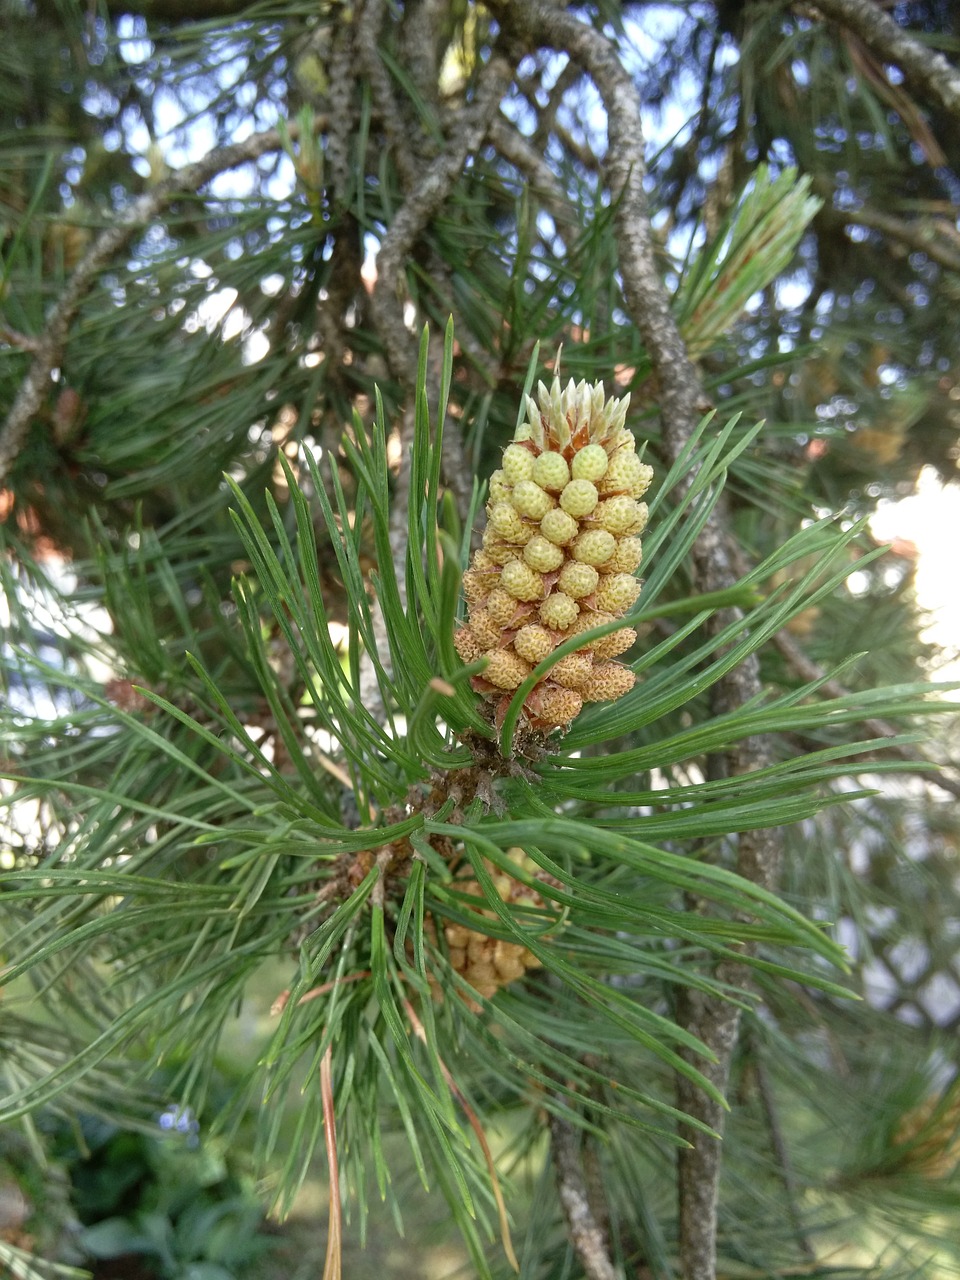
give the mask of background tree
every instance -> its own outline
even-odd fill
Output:
[[[402,1163],[380,1129],[404,1131],[420,1176],[447,1199],[476,1274],[567,1275],[912,1274],[956,1263],[956,833],[949,740],[926,744],[941,765],[936,782],[910,734],[930,709],[908,558],[878,555],[857,519],[913,485],[923,464],[955,477],[958,242],[954,7],[845,0],[813,5],[293,4],[75,5],[5,0],[2,58],[0,473],[3,477],[5,884],[5,1119],[39,1159],[51,1117],[106,1116],[135,1127],[173,1103],[238,1136],[256,1106],[258,1151],[278,1207],[289,1207],[325,1134],[332,1187],[327,1274],[339,1267],[338,1177],[362,1224],[386,1196],[399,1214]],[[452,646],[457,585],[480,513],[477,492],[514,432],[523,389],[557,362],[565,373],[632,395],[629,422],[656,474],[632,693],[541,743],[514,737],[523,689],[500,725],[485,719]],[[488,998],[452,962],[448,928],[531,948],[542,966]],[[275,1022],[227,1097],[209,1094],[225,1032],[267,981],[284,988]],[[61,1247],[34,1226],[3,1255],[21,1275]],[[499,1188],[511,1167],[530,1188],[510,1235]],[[848,945],[854,969],[843,979],[835,939]]]

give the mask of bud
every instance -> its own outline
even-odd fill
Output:
[[[580,534],[575,540],[572,549],[572,555],[575,560],[594,566],[599,566],[609,560],[616,550],[616,540],[609,531],[602,529],[590,529]]]
[[[540,607],[539,614],[541,622],[549,628],[560,631],[564,631],[574,623],[580,611],[579,605],[571,598],[563,592],[558,591],[551,594]]]
[[[552,679],[565,688],[580,689],[590,680],[594,670],[594,665],[592,655],[586,652],[575,652],[566,656],[556,663],[550,673]]]
[[[538,711],[541,721],[546,725],[562,727],[568,724],[579,714],[583,706],[583,699],[576,691],[554,686],[545,690],[539,700]]]
[[[488,598],[493,584],[490,578],[473,567],[464,573],[462,581],[465,598],[471,604],[481,604]]]
[[[477,641],[482,651],[494,648],[498,643],[501,637],[502,629],[485,609],[471,610],[470,621],[470,629]]]
[[[517,600],[499,585],[490,593],[485,602],[486,611],[494,621],[502,627],[506,627],[511,623],[515,616],[518,604]]]
[[[549,541],[540,534],[536,534],[525,546],[523,556],[525,562],[538,573],[548,573],[558,569],[565,559],[562,549]]]
[[[545,452],[538,457],[534,465],[533,474],[534,481],[545,489],[555,492],[561,491],[565,486],[570,478],[570,470],[566,460],[561,453]]]
[[[600,527],[611,533],[616,537],[625,534],[632,530],[642,515],[639,503],[625,495],[604,499],[598,505],[593,514]]]
[[[497,469],[491,476],[489,483],[489,501],[494,504],[510,500],[511,488],[503,469]]]
[[[454,634],[454,646],[461,660],[467,665],[479,660],[482,654],[480,645],[469,626],[457,630]]]
[[[612,574],[602,576],[596,595],[597,608],[619,617],[632,606],[640,592],[640,582],[630,574]]]
[[[593,651],[596,658],[603,659],[612,659],[627,651],[637,641],[637,632],[633,628],[623,627],[596,641],[593,646]]]
[[[597,505],[598,499],[597,489],[589,480],[581,479],[573,479],[565,486],[560,496],[560,505],[563,510],[576,519],[590,514]]]
[[[523,658],[534,666],[548,656],[555,646],[555,641],[550,631],[538,624],[527,624],[519,630],[514,640],[514,648]]]
[[[634,438],[624,424],[629,398],[606,399],[602,386],[570,382],[564,388],[556,378],[549,388],[539,384],[537,398],[526,397],[526,415],[491,479],[483,546],[463,578],[469,618],[453,639],[465,664],[486,657],[486,670],[472,681],[475,689],[493,704],[493,718],[503,719],[513,690],[564,640],[621,618],[637,598],[641,585],[633,575],[642,559],[640,536],[648,518],[646,504],[638,501],[649,485],[653,470],[638,458]],[[535,686],[524,701],[523,716],[528,727],[545,733],[568,726],[586,702],[614,700],[633,688],[635,673],[613,659],[636,643],[636,631],[624,627],[563,657]],[[499,952],[470,957],[467,942],[460,949],[473,966],[477,989],[493,989],[519,972],[523,957],[504,943]]]
[[[595,657],[601,659],[610,659],[618,656],[627,650],[636,642],[637,634],[633,628],[623,627],[622,628],[592,642],[590,646]],[[616,621],[614,614],[590,611],[582,614],[571,629],[573,634],[588,631]]]
[[[642,545],[640,539],[634,536],[619,538],[613,557],[602,566],[604,572],[633,573],[640,565],[642,561]]]
[[[494,650],[485,655],[488,659],[487,665],[483,673],[483,678],[500,689],[515,689],[529,673],[529,665],[518,655],[505,650]]]
[[[580,689],[584,701],[612,701],[621,697],[632,689],[636,680],[635,673],[627,667],[615,662],[607,662],[597,666]]]
[[[587,445],[574,456],[571,469],[571,473],[575,479],[582,479],[596,483],[603,478],[608,469],[609,461],[605,450],[599,445]]]
[[[597,569],[591,565],[583,564],[576,561],[568,561],[564,566],[559,576],[557,585],[561,591],[576,600],[591,594],[596,590],[599,580],[599,574]]]
[[[598,487],[602,495],[615,494],[626,494],[635,498],[641,497],[649,486],[653,476],[653,469],[640,461],[632,448],[620,447],[610,459],[608,467]]]
[[[573,541],[580,531],[580,523],[560,507],[547,512],[541,520],[540,525],[541,534],[550,541],[558,545],[565,545]]]
[[[522,561],[512,561],[503,566],[500,577],[500,583],[503,589],[518,600],[531,601],[542,599],[544,592],[543,578],[527,564]]]
[[[554,506],[554,501],[545,490],[533,480],[528,479],[518,483],[513,490],[511,501],[514,510],[520,515],[539,521]]]
[[[507,481],[513,485],[525,480],[530,480],[533,476],[535,459],[532,453],[522,445],[514,443],[507,446],[504,450],[502,468]]]
[[[488,526],[483,535],[483,549],[486,557],[496,565],[501,566],[512,560],[518,559],[522,551],[515,545],[511,545],[500,539],[493,528]]]
[[[491,507],[488,513],[489,525],[499,536],[509,542],[519,542],[523,539],[524,526],[519,514],[511,502],[501,502]]]

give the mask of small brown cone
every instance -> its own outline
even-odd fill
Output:
[[[528,970],[540,968],[540,961],[522,942],[491,937],[478,928],[473,928],[454,922],[447,922],[442,929],[450,965],[482,996],[490,999],[504,986],[523,977]],[[489,862],[485,862],[500,897],[505,903],[542,910],[546,905],[545,900],[537,891]],[[518,867],[543,883],[558,886],[558,882],[538,869],[521,848],[515,847],[506,851]],[[455,887],[469,897],[482,898],[483,892],[478,882],[470,877],[455,881]],[[481,918],[496,920],[496,912],[485,907],[478,913]],[[432,920],[428,920],[427,933],[436,940],[437,930]],[[434,998],[441,999],[442,993],[438,983],[433,982]],[[481,1007],[468,999],[467,1004],[476,1012]]]

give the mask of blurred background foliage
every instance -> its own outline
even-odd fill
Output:
[[[42,402],[0,488],[0,572],[4,587],[3,872],[15,876],[91,855],[219,892],[203,846],[188,847],[180,824],[237,828],[235,858],[277,793],[239,764],[224,706],[283,783],[307,796],[313,820],[357,828],[356,761],[316,736],[308,760],[284,734],[284,717],[321,728],[324,715],[286,643],[284,600],[254,571],[241,598],[234,579],[259,568],[254,530],[312,525],[330,659],[356,675],[357,602],[349,587],[383,561],[382,528],[344,436],[355,415],[370,430],[380,389],[387,481],[403,513],[418,384],[416,334],[432,327],[431,411],[443,329],[455,319],[442,466],[445,528],[454,539],[468,522],[472,485],[496,467],[537,342],[543,371],[563,343],[563,372],[632,393],[631,424],[661,478],[670,467],[657,414],[658,383],[622,296],[613,213],[602,178],[607,129],[596,88],[566,54],[524,43],[498,8],[453,0],[331,2],[0,0],[0,407],[12,406],[56,305],[100,234],[128,217],[131,231],[83,294]],[[953,1275],[959,1238],[957,1052],[960,999],[956,728],[941,724],[923,749],[943,773],[910,770],[878,740],[906,728],[919,698],[871,704],[872,691],[926,678],[943,658],[921,639],[909,545],[873,560],[870,530],[847,540],[851,522],[914,490],[923,467],[955,484],[960,413],[958,127],[861,41],[802,2],[600,3],[569,8],[610,39],[644,100],[651,217],[673,306],[721,425],[734,417],[723,511],[747,573],[766,561],[773,567],[751,590],[772,598],[809,574],[808,586],[760,656],[771,697],[837,672],[830,710],[775,722],[776,761],[877,738],[873,774],[818,778],[822,801],[857,796],[785,828],[782,893],[848,946],[860,1002],[765,975],[735,1058],[720,1223],[724,1270],[730,1275]],[[4,992],[5,1080],[12,1096],[84,1060],[65,1093],[37,1086],[38,1119],[11,1114],[0,1141],[11,1222],[0,1227],[11,1275],[60,1262],[115,1276],[92,1230],[90,1182],[101,1162],[146,1170],[137,1202],[99,1206],[150,1276],[268,1275],[249,1171],[180,1174],[250,1253],[230,1257],[143,1243],[146,1219],[175,1235],[179,1213],[154,1128],[171,1105],[236,1126],[227,1164],[255,1143],[245,1083],[207,1095],[202,1073],[226,1055],[257,1061],[272,1000],[290,980],[269,966],[304,940],[317,873],[303,860],[284,886],[297,908],[259,917],[251,879],[243,963],[230,979],[210,970],[218,1016],[204,1029],[201,995],[184,995],[183,1026],[139,1030],[118,1058],[83,1054],[145,994],[176,928],[174,896],[145,898],[160,934],[127,970],[120,951],[55,953]],[[580,1275],[556,1205],[540,1120],[482,1060],[491,1047],[448,1008],[476,1109],[494,1116],[500,1166],[514,1172],[525,1275]],[[613,1119],[593,1078],[606,1222],[619,1256],[640,1275],[675,1272],[672,1147]],[[651,616],[640,647],[662,645],[661,686],[686,691],[655,723],[589,721],[569,746],[589,757],[645,749],[711,721],[699,675],[718,653],[681,629],[690,581],[682,555]],[[412,1260],[386,1248],[375,1208],[350,1274],[481,1274],[508,1274],[499,1247],[475,1242],[467,1262],[451,1222],[406,1225]],[[577,820],[640,819],[656,809],[654,789],[700,785],[709,745],[706,735],[688,758],[602,777],[609,796],[548,791]],[[260,1138],[275,1162],[259,1203],[326,1173],[292,1166],[320,1134],[293,1109],[282,1133]],[[960,14],[949,0],[888,5],[896,22],[954,60],[960,48]],[[262,153],[166,194],[174,170],[279,125]],[[429,192],[424,184],[467,134],[500,62],[510,73],[474,149]],[[543,988],[537,1029],[579,1049],[581,1004]],[[325,1225],[311,1218],[302,1235],[318,1252],[281,1255],[279,1275],[322,1266]],[[778,565],[778,549],[828,514],[837,532]],[[80,899],[45,897],[51,929],[87,920]],[[388,755],[377,794],[403,791],[416,766]],[[152,1064],[194,1036],[195,1057],[159,1083]],[[670,1070],[643,1056],[650,1091],[670,1101]],[[10,899],[5,937],[30,929],[32,908]],[[399,1202],[415,1179],[387,1134]],[[517,1029],[532,1010],[512,991],[498,998]],[[199,931],[184,952],[184,992],[206,941]],[[702,849],[668,822],[665,848]],[[369,1099],[375,1125],[396,1126],[396,1111]],[[677,487],[662,496],[661,523],[681,500]],[[364,1165],[363,1129],[347,1136]],[[854,577],[830,581],[839,557]],[[140,685],[181,715],[148,704]],[[667,981],[654,1006],[670,1016]],[[621,1063],[638,1070],[625,1036]],[[337,552],[350,528],[350,565]]]

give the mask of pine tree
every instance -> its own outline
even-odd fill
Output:
[[[956,775],[943,691],[929,683],[908,565],[871,540],[867,518],[880,498],[908,490],[923,463],[948,471],[955,440],[956,231],[944,209],[955,187],[956,73],[935,3],[884,14],[871,1],[678,8],[654,58],[638,59],[647,6],[457,3],[106,5],[96,17],[71,5],[5,0],[1,67],[0,562],[5,602],[2,733],[3,1158],[34,1173],[23,1215],[0,1243],[9,1274],[45,1277],[82,1258],[65,1246],[63,1186],[42,1188],[52,1129],[97,1116],[135,1131],[187,1114],[257,1163],[267,1204],[282,1218],[317,1166],[330,1181],[325,1277],[366,1273],[359,1242],[399,1224],[414,1255],[424,1244],[405,1204],[411,1177],[446,1204],[473,1276],[946,1276],[959,1263],[956,957]],[[686,133],[653,155],[640,130],[685,65],[698,82]],[[277,998],[249,1061],[220,1083],[223,1048],[270,982]]]

